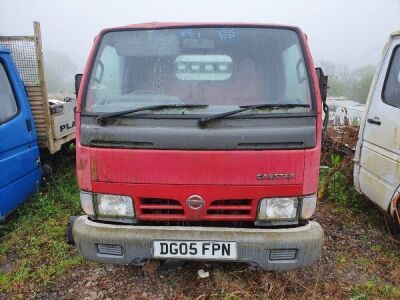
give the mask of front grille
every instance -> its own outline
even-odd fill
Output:
[[[98,243],[97,246],[98,253],[106,255],[117,256],[123,256],[123,249],[121,245],[110,244],[106,244]]]
[[[139,207],[141,211],[141,216],[143,217],[150,216],[155,217],[153,216],[167,215],[170,217],[176,216],[183,217],[184,215],[184,211],[182,206],[179,201],[173,199],[151,198],[141,198]]]
[[[138,216],[140,221],[205,221],[254,221],[256,207],[252,207],[252,199],[235,199],[213,200],[205,204],[204,208],[202,208],[195,210],[187,206],[185,200],[168,199],[158,198],[139,198],[138,209]]]
[[[269,260],[273,261],[284,260],[295,260],[296,258],[297,253],[297,249],[271,249],[269,255]]]
[[[207,210],[207,214],[211,216],[220,215],[248,215],[250,216],[252,208],[250,199],[227,199],[225,200],[216,200],[211,203]]]

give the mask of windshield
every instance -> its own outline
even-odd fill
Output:
[[[269,113],[273,111],[302,112],[311,110],[311,98],[308,75],[297,32],[288,29],[268,28],[216,27],[199,28],[189,28],[112,31],[103,36],[94,64],[86,94],[85,109],[90,112],[111,112],[137,108],[150,105],[171,104],[203,104],[207,107],[170,109],[151,111],[152,114],[176,113],[176,110],[184,110],[186,114],[190,113],[213,114],[231,110],[246,105],[269,104],[304,104],[309,106],[293,106],[283,109],[273,109],[252,111],[252,113]]]

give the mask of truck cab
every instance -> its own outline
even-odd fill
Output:
[[[31,111],[25,89],[8,49],[0,47],[0,153],[0,221],[4,220],[17,206],[21,204],[32,194],[39,189],[41,178],[41,170],[38,145],[36,133]]]
[[[81,203],[85,215],[77,218],[72,225],[72,234],[75,245],[85,258],[98,262],[129,265],[141,264],[148,259],[171,259],[245,262],[269,270],[283,270],[309,266],[319,258],[323,240],[323,230],[317,222],[311,220],[316,206],[321,145],[322,105],[319,83],[324,77],[315,71],[305,34],[298,27],[257,24],[181,23],[147,23],[103,30],[96,38],[82,78],[77,80],[79,87],[76,116],[77,132],[77,171]]]
[[[400,207],[400,32],[396,32],[391,35],[384,49],[371,86],[366,105],[363,119],[360,128],[355,158],[354,177],[354,184],[357,190],[376,204],[384,211],[390,214],[400,225],[400,219],[399,215]]]

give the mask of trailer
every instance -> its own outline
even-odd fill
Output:
[[[34,36],[0,36],[0,45],[9,50],[26,89],[37,133],[38,143],[42,154],[53,154],[60,150],[62,146],[71,143],[75,140],[75,125],[74,114],[77,100],[67,97],[61,100],[53,99],[49,99],[46,87],[44,64],[40,26],[39,22],[34,22]]]

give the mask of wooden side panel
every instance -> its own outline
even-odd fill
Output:
[[[34,94],[31,96],[37,95],[38,97],[40,92],[41,100],[41,104],[43,108],[43,119],[39,119],[37,122],[42,126],[42,120],[44,121],[46,127],[39,127],[46,135],[47,144],[46,149],[47,147],[51,155],[60,149],[55,147],[54,142],[55,141],[52,127],[53,125],[51,120],[49,107],[48,96],[45,81],[45,77],[43,57],[41,36],[40,25],[38,22],[34,22],[34,31],[36,55],[38,67],[40,83],[38,91],[34,91]]]
[[[35,86],[27,86],[26,88],[34,120],[38,138],[39,146],[42,148],[49,148],[48,139],[48,123],[46,117],[45,118],[47,108],[43,105],[43,100],[44,98],[42,94],[42,89],[40,85]]]

